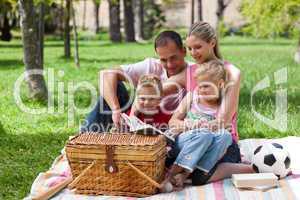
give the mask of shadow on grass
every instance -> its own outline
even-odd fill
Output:
[[[0,186],[1,190],[0,195],[0,199],[21,199],[29,193],[31,185],[33,181],[39,172],[45,171],[49,168],[55,157],[56,157],[60,154],[60,150],[64,147],[65,142],[68,137],[68,133],[52,134],[54,133],[38,133],[36,134],[21,134],[17,135],[13,134],[6,134],[5,137],[0,137],[0,152],[1,156],[0,163],[1,174],[0,179]]]
[[[122,58],[120,57],[116,58],[110,57],[112,58],[89,58],[91,59],[84,58],[80,58],[80,61],[90,63],[96,63],[94,62],[103,63],[116,63],[121,65],[122,64],[131,63],[139,61],[141,61],[145,58],[131,58],[133,57]]]
[[[240,45],[247,46],[278,46],[288,46],[293,45],[293,43],[289,41],[285,42],[268,41],[255,41],[251,42],[247,41],[248,42],[238,41],[221,41],[220,43],[221,47],[222,45],[229,46],[242,46]]]
[[[0,135],[6,135],[6,133],[3,127],[1,121],[0,123]]]
[[[9,69],[22,67],[24,64],[22,60],[20,59],[0,59],[0,69]]]
[[[10,42],[5,43],[1,42],[0,44],[0,48],[21,48],[24,46],[20,43],[21,44],[12,43],[8,43]]]

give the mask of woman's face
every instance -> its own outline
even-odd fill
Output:
[[[189,36],[188,36],[186,40],[186,44],[187,48],[191,55],[199,65],[211,59],[216,55],[214,55],[214,51],[213,49],[215,45],[215,40],[213,40],[209,42],[202,40],[196,36],[193,35]]]

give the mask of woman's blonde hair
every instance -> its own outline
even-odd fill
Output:
[[[199,65],[196,70],[195,72],[195,76],[196,80],[198,80],[200,76],[206,75],[210,78],[215,81],[224,80],[226,83],[227,78],[226,71],[224,65],[224,63],[220,60],[212,60],[207,62],[206,62]]]
[[[192,24],[192,25],[190,29],[189,28],[188,36],[195,36],[202,40],[206,42],[210,42],[214,39],[216,42],[215,46],[214,47],[214,53],[217,58],[222,59],[221,52],[220,54],[218,40],[216,32],[212,26],[209,23],[201,21],[199,21]]]
[[[137,89],[141,88],[142,87],[152,87],[159,92],[159,95],[162,95],[162,85],[161,81],[159,77],[153,74],[146,74],[148,75],[144,75],[139,78]]]

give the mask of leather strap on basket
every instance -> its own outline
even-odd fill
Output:
[[[106,145],[106,163],[105,170],[110,173],[114,173],[118,172],[118,170],[117,166],[114,161],[113,158],[114,153],[115,149],[115,146],[110,145]]]

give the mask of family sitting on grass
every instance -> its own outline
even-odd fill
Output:
[[[186,179],[192,179],[192,185],[200,185],[230,177],[233,173],[252,173],[254,169],[248,164],[241,163],[241,157],[238,144],[237,121],[237,116],[240,82],[240,71],[234,65],[222,60],[219,50],[217,36],[215,31],[207,22],[198,22],[193,24],[187,35],[185,48],[179,34],[173,31],[164,31],[157,36],[154,43],[154,49],[160,59],[148,58],[138,63],[123,65],[113,70],[102,71],[101,97],[81,128],[81,132],[89,131],[98,132],[107,132],[112,125],[119,128],[121,121],[121,112],[130,112],[130,115],[135,115],[143,121],[162,129],[168,124],[169,131],[175,138],[175,142],[168,144],[170,148],[167,155],[166,165],[169,169],[163,184],[172,186],[172,190],[178,190],[182,189]],[[136,97],[130,109],[129,93],[122,82],[129,80],[136,88]],[[186,48],[197,63],[185,62]]]

